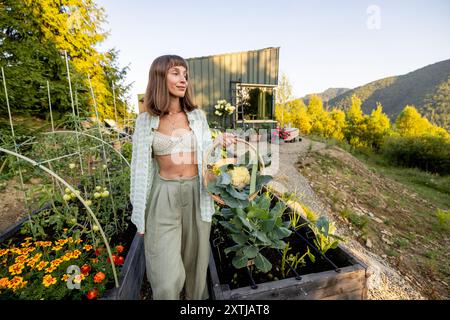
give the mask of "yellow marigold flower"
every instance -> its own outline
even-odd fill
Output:
[[[64,274],[61,279],[61,281],[66,282],[70,277],[70,275],[68,274]]]
[[[22,253],[21,249],[13,247],[13,249],[12,247],[9,251],[16,254],[20,254]]]
[[[51,266],[47,268],[46,267],[45,273],[51,273],[57,269],[57,266]]]
[[[15,258],[15,263],[18,263],[23,264],[27,261],[28,255],[26,254],[24,255],[22,255]]]
[[[13,289],[15,291],[16,289],[24,287],[26,285],[27,281],[23,281],[23,278],[21,277],[16,276],[11,280],[9,281],[8,286],[9,289]]]
[[[50,241],[43,241],[45,242],[41,245],[44,247],[48,247],[52,246],[52,242]]]
[[[11,265],[9,268],[9,272],[13,275],[21,274],[24,267],[24,264],[20,263],[18,263]]]
[[[36,263],[38,262],[32,259],[27,262],[27,266],[31,267],[32,269],[34,268]]]
[[[93,248],[92,245],[84,245],[84,247],[82,247],[86,250],[84,251],[89,251]]]
[[[36,248],[32,247],[28,247],[30,248],[25,248],[21,250],[22,254],[23,255],[27,255],[31,252],[35,251]]]
[[[33,237],[27,237],[23,240],[28,241],[29,241],[33,239]]]
[[[7,249],[0,249],[0,257],[5,256],[3,255],[9,254],[7,253],[11,250]]]
[[[29,242],[24,242],[20,244],[22,245],[20,246],[24,247],[28,247],[33,244]]]
[[[37,266],[36,268],[40,271],[47,266],[49,262],[47,261],[41,261]]]
[[[84,241],[82,239],[78,239],[74,242],[77,244],[79,244]]]
[[[45,285],[43,286],[49,287],[51,285],[55,284],[57,281],[58,280],[50,275],[45,275],[43,279],[42,285],[43,284]]]
[[[64,228],[63,231],[65,234],[68,230],[68,228]]]
[[[2,278],[0,280],[0,288],[7,288],[9,284],[9,279],[6,277]]]
[[[58,251],[62,249],[62,247],[60,246],[56,246],[51,248],[53,249],[51,250]]]
[[[78,258],[81,254],[82,252],[79,250],[77,249],[73,251],[73,258]]]
[[[73,237],[71,237],[67,238],[67,239],[69,243],[73,243],[74,242]]]

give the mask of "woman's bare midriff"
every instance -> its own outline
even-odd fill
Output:
[[[193,177],[198,175],[198,168],[196,158],[196,152],[182,152],[173,154],[165,155],[159,155],[154,157],[158,163],[160,169],[159,174],[164,178],[170,179],[187,178]]]

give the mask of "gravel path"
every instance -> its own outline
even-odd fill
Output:
[[[333,212],[326,206],[321,201],[311,187],[311,183],[300,173],[295,165],[299,159],[310,151],[314,151],[325,148],[325,143],[312,141],[303,137],[301,142],[287,143],[279,145],[278,160],[274,149],[272,159],[274,167],[279,169],[270,172],[274,177],[273,181],[268,184],[278,193],[291,192],[297,192],[300,201],[315,212],[322,214],[326,214],[330,221],[334,221],[337,227],[337,234],[343,236],[347,240],[341,244],[368,265],[369,272],[372,274],[368,279],[368,299],[375,300],[389,300],[426,299],[413,285],[407,276],[401,275],[398,271],[394,269],[381,257],[371,252],[354,238],[343,228],[339,228],[339,224],[335,221]]]

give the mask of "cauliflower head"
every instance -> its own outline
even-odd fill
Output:
[[[250,183],[250,174],[247,168],[245,167],[234,167],[233,169],[228,171],[231,177],[231,184],[235,187],[239,189],[243,188]]]

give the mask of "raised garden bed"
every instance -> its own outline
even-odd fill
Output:
[[[272,270],[268,273],[259,272],[253,266],[237,269],[232,265],[231,258],[224,253],[224,249],[234,245],[233,240],[217,241],[217,236],[226,232],[218,223],[211,231],[211,252],[209,264],[209,273],[210,295],[211,299],[220,300],[228,300],[279,299],[288,300],[331,299],[365,299],[367,295],[367,266],[340,245],[335,249],[330,249],[322,256],[314,247],[313,240],[314,234],[308,226],[304,226],[297,231],[292,233],[285,241],[291,244],[293,254],[306,252],[307,246],[316,258],[314,263],[305,258],[308,263],[295,269],[290,267],[285,269],[285,277],[280,274],[282,255],[280,250],[265,248],[261,252],[272,264]],[[292,210],[288,207],[285,216]],[[302,218],[300,223],[307,222]],[[275,197],[274,201],[281,201]]]
[[[131,225],[126,232],[120,235],[118,241],[125,245],[126,255],[125,260],[119,275],[119,288],[114,287],[114,282],[112,282],[99,300],[136,300],[140,299],[140,292],[145,272],[145,260],[143,246],[144,246],[143,237],[137,234],[134,225]],[[0,244],[11,239],[15,242],[21,240],[24,236],[20,235],[19,232],[24,223],[28,221],[30,217],[26,217],[11,225],[0,234]],[[51,205],[47,203],[41,208],[32,212],[31,216],[35,215],[43,211],[51,208]]]

